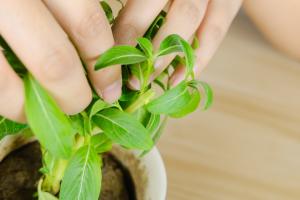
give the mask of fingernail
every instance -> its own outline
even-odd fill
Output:
[[[141,86],[140,82],[137,77],[133,76],[131,76],[128,82],[128,84],[127,84],[130,89],[135,90],[139,90]]]
[[[165,63],[165,59],[162,57],[161,57],[157,59],[154,64],[154,68],[156,69],[163,68]]]
[[[122,87],[121,89],[122,84],[121,80],[118,80],[113,83],[105,88],[101,90],[102,89],[97,89],[98,94],[107,102],[109,103],[113,103],[118,100],[121,95],[122,91]]]

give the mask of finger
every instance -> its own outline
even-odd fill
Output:
[[[24,107],[24,98],[23,85],[22,81],[13,70],[9,65],[9,64],[0,49],[0,102],[0,115],[12,120],[20,122],[25,122]]]
[[[89,77],[97,93],[103,97],[105,101],[114,102],[120,97],[122,84],[121,77],[121,70],[120,66],[115,66],[98,71],[94,71],[94,66],[99,55],[114,45],[114,41],[110,25],[109,24],[104,12],[101,7],[98,0],[76,0],[72,1],[50,0],[43,0],[51,11],[71,38],[87,67]]]
[[[36,78],[50,93],[65,112],[69,114],[74,114],[79,112],[87,106],[91,100],[92,96],[91,91],[83,70],[80,59],[68,38],[42,2],[41,1],[31,0],[24,1],[20,0],[11,0],[9,1],[1,1],[0,12],[0,26],[1,34],[10,45],[29,70]]]
[[[171,34],[176,34],[180,35],[183,39],[187,40],[195,33],[201,22],[204,16],[208,2],[208,0],[188,0],[184,1],[180,0],[174,0],[167,15],[165,24],[161,28],[158,32],[153,41],[154,48],[157,50],[162,40]],[[160,74],[170,63],[174,59],[175,55],[168,55],[159,58],[155,64],[155,71],[151,79],[152,80]],[[136,78],[132,78],[129,83],[132,88],[139,88],[138,80],[136,82]]]
[[[200,73],[208,63],[213,56],[221,42],[228,30],[242,3],[242,0],[222,1],[224,0],[212,0],[209,5],[207,13],[203,22],[197,32],[196,35],[199,41],[199,48],[195,51],[196,55],[196,65],[194,69],[197,78]],[[175,71],[171,77],[170,81],[171,85],[176,85],[184,79],[185,67],[180,65]]]
[[[168,2],[168,0],[128,0],[124,8],[120,12],[113,27],[113,33],[117,44],[136,45],[136,38],[143,36],[153,21],[158,15],[164,7]]]

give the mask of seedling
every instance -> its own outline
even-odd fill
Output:
[[[194,51],[190,44],[177,35],[171,35],[163,40],[158,51],[154,50],[151,41],[157,31],[164,21],[164,12],[157,17],[143,38],[138,38],[136,47],[128,46],[117,46],[113,47],[102,54],[95,65],[95,69],[99,70],[117,64],[122,65],[123,81],[123,93],[119,100],[112,104],[106,103],[95,93],[91,104],[83,111],[77,115],[69,116],[63,113],[51,96],[47,92],[24,67],[20,61],[1,37],[0,44],[6,57],[13,68],[23,79],[25,87],[25,110],[28,124],[18,124],[2,117],[0,119],[0,139],[7,135],[31,131],[41,145],[43,156],[43,166],[40,171],[43,175],[38,185],[37,194],[39,200],[90,200],[97,200],[100,194],[101,186],[101,154],[110,151],[114,143],[128,149],[140,150],[142,155],[151,150],[159,138],[162,132],[168,117],[177,118],[183,117],[193,112],[200,105],[201,97],[200,88],[202,88],[206,97],[202,106],[206,110],[212,103],[212,93],[208,84],[195,80],[193,69],[195,60]],[[163,73],[151,83],[150,77],[154,70],[154,63],[158,58],[173,53],[183,53],[183,58],[177,57]],[[176,67],[178,62],[185,63],[186,68],[185,79],[175,87],[171,88],[168,83],[169,71],[172,67]],[[126,87],[129,76],[136,76],[140,82],[141,87],[139,91],[132,91]],[[110,7],[104,3],[104,8],[109,19],[113,22],[113,18]],[[160,86],[163,94],[157,95],[154,89],[154,85]]]

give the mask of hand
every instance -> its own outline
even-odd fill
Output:
[[[212,57],[228,29],[232,21],[239,9],[242,3],[242,0],[174,0],[170,2],[167,0],[128,0],[128,1],[124,8],[120,13],[113,28],[114,37],[117,44],[127,44],[134,45],[136,44],[135,39],[142,36],[155,18],[168,3],[170,3],[166,21],[153,40],[155,50],[158,49],[160,42],[167,36],[171,34],[177,34],[187,40],[192,40],[194,35],[198,38],[200,46],[196,51],[196,62],[195,71],[196,77],[199,76],[200,71],[204,68]],[[167,66],[175,56],[165,56],[157,61],[155,64],[155,71],[152,78],[153,79],[159,75]],[[174,72],[170,80],[171,85],[175,85],[184,79],[184,66],[179,66]],[[139,89],[140,85],[136,77],[130,77],[129,86],[134,89]]]
[[[98,0],[25,0],[0,0],[0,35],[5,39],[27,68],[35,77],[50,93],[65,112],[69,114],[74,114],[79,112],[85,108],[90,102],[92,98],[92,93],[87,80],[85,76],[84,69],[81,63],[80,57],[87,67],[88,75],[96,91],[100,95],[107,101],[111,102],[117,100],[121,93],[121,74],[120,65],[95,72],[93,68],[97,57],[103,52],[114,45],[114,41],[110,26],[103,11],[100,6]],[[12,69],[0,50],[0,114],[7,118],[21,122],[25,122],[24,111],[24,101],[23,82]]]

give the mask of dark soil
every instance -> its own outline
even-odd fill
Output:
[[[39,172],[40,167],[42,166],[40,149],[38,143],[31,143],[9,154],[0,164],[0,200],[34,200],[34,195],[37,189],[37,183],[41,175]],[[102,191],[99,199],[104,200],[135,200],[134,184],[129,173],[113,155],[109,154],[105,154],[103,157],[103,167],[102,171],[103,175],[102,180]]]
[[[37,189],[36,185],[41,175],[39,172],[39,170],[42,164],[41,161],[41,154],[38,143],[33,143],[13,152],[3,160],[0,164],[0,200],[33,200],[33,195]]]
[[[123,167],[119,161],[114,158],[111,154],[105,154],[103,157],[103,167],[102,171],[103,175],[102,180],[102,187],[101,194],[99,199],[104,200],[136,200],[135,196],[134,185],[130,176],[130,173]]]

